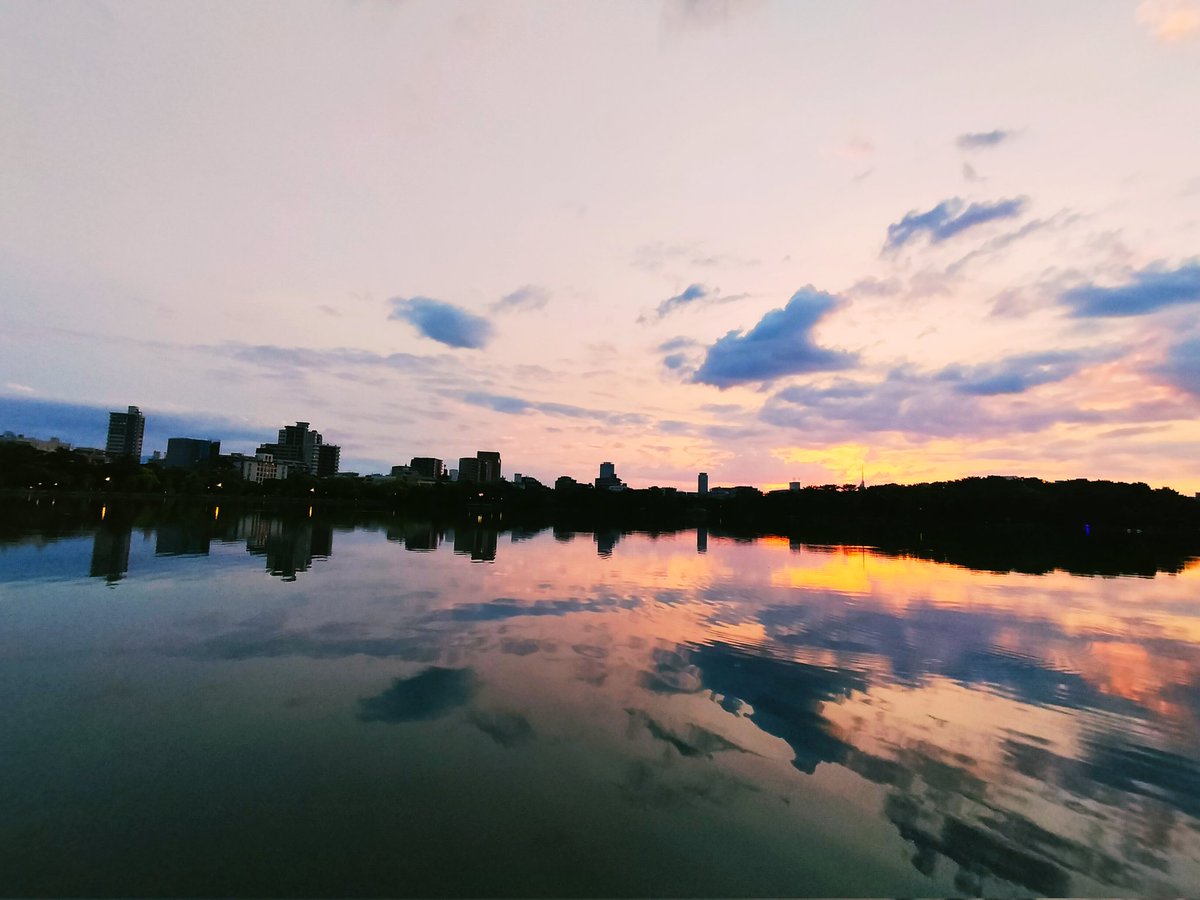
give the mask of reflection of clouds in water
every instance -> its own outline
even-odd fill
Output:
[[[543,648],[543,642],[535,639],[503,639],[500,644],[501,652],[512,655],[523,656],[534,654]],[[553,644],[552,646],[547,649],[553,649]]]
[[[508,597],[501,597],[484,603],[461,604],[435,614],[430,618],[458,622],[486,622],[526,616],[561,616],[579,612],[600,612],[616,609],[636,609],[643,602],[637,597],[622,597],[570,598],[554,600],[525,601]]]
[[[536,735],[532,726],[526,717],[516,712],[506,711],[473,710],[467,714],[469,721],[498,744],[505,747],[518,746],[532,741]]]
[[[884,814],[915,849],[912,864],[927,876],[950,864],[958,890],[993,895],[1019,890],[1063,896],[1093,883],[1123,892],[1170,892],[1161,875],[1168,862],[1154,849],[1174,845],[1177,857],[1181,839],[1200,851],[1200,839],[1173,827],[1179,811],[1195,819],[1200,812],[1200,768],[1190,759],[1113,736],[1085,741],[1082,759],[1064,757],[1045,746],[1011,738],[1004,743],[1005,758],[997,772],[969,754],[938,746],[904,730],[881,745],[884,756],[860,750],[858,732],[835,729],[825,711],[828,704],[871,695],[867,679],[860,674],[760,655],[715,643],[661,656],[659,664],[672,663],[676,671],[690,663],[699,668],[703,684],[728,710],[736,698],[754,706],[745,716],[765,732],[785,740],[795,752],[794,767],[809,774],[823,761],[840,765],[890,789]],[[1027,801],[1041,794],[1059,810],[1052,818],[1058,827],[1054,832],[1030,818]],[[684,753],[671,739],[682,735],[658,725],[662,738]],[[1159,833],[1138,833],[1149,822],[1160,823]],[[1031,786],[1013,778],[1016,773],[1036,780]],[[857,726],[876,731],[869,717]],[[885,715],[888,707],[877,707],[875,716]]]
[[[360,699],[358,717],[361,721],[395,723],[438,719],[453,709],[467,704],[478,689],[478,679],[471,668],[454,669],[431,667],[410,678],[397,678],[388,689],[375,696]]]
[[[675,749],[681,756],[711,758],[715,753],[731,750],[741,752],[750,752],[720,735],[693,723],[687,723],[678,731],[657,721],[641,710],[627,709],[626,711],[630,718],[630,732],[635,733],[643,730],[656,740],[664,742]]]
[[[689,662],[682,653],[664,648],[656,648],[652,653],[652,667],[649,671],[642,673],[641,682],[643,687],[659,693],[693,693],[700,690],[702,686],[699,668]]]
[[[631,804],[640,808],[673,809],[690,807],[700,802],[717,807],[727,807],[748,793],[759,793],[759,787],[711,766],[682,768],[671,762],[636,760],[627,765],[617,787],[622,797]]]

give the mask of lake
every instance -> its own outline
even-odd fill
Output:
[[[0,538],[0,892],[9,895],[454,895],[1163,896],[1194,892],[1200,881],[1200,569],[1193,561],[1149,577],[984,571],[856,546],[821,546],[775,537],[736,540],[700,529],[659,535],[522,529],[479,520],[442,524],[387,515],[331,517],[305,508],[286,515],[200,506],[170,511],[46,500],[6,504]]]

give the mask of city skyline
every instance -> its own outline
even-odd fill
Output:
[[[695,489],[698,471],[723,484],[913,483],[988,474],[1133,481],[1200,492],[1200,136],[1192,123],[1200,71],[1200,3],[1189,0],[952,4],[811,5],[705,0],[637,4],[409,3],[288,4],[9,3],[0,8],[0,142],[8,162],[0,177],[0,429],[103,448],[109,412],[135,404],[145,413],[145,454],[180,436],[220,440],[223,452],[248,452],[293,421],[318,421],[349,471],[383,472],[418,455],[454,460],[480,446],[496,449],[509,472],[592,481],[598,461],[611,460],[629,485]]]

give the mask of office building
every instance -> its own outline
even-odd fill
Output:
[[[324,444],[321,433],[311,429],[308,422],[299,421],[294,425],[286,426],[279,430],[277,442],[260,445],[255,453],[269,455],[278,463],[286,463],[296,471],[324,476],[337,475],[340,459],[340,446]]]
[[[330,477],[338,474],[340,462],[340,445],[322,444],[317,447],[317,463],[315,473],[318,477]]]
[[[698,475],[698,480],[697,491],[699,495],[706,495],[709,489],[708,478],[708,473],[704,472],[700,472]]]
[[[140,462],[144,433],[145,419],[137,406],[129,406],[126,413],[114,412],[109,413],[109,423],[105,451],[108,456],[114,458],[131,458]]]
[[[479,482],[479,460],[475,457],[464,457],[459,459],[458,468],[458,480],[466,482]]]
[[[172,468],[191,469],[216,462],[220,451],[220,442],[201,439],[176,437],[168,439],[167,451],[164,463],[166,467]]]
[[[479,467],[478,481],[482,483],[494,483],[501,481],[501,458],[499,452],[489,451],[478,451],[476,455]]]
[[[230,460],[239,471],[244,481],[261,484],[265,481],[276,480],[286,480],[295,469],[297,465],[284,460],[277,460],[272,454],[259,452],[252,458],[237,454],[231,455]]]
[[[599,475],[595,480],[595,488],[602,490],[618,491],[624,490],[626,486],[616,474],[614,463],[606,461],[600,464]]]
[[[443,461],[437,458],[421,457],[413,457],[410,462],[410,467],[416,472],[418,476],[436,481],[440,479],[443,468]]]

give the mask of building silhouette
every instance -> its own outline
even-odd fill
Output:
[[[308,422],[299,421],[295,424],[280,429],[276,443],[265,443],[257,448],[256,453],[268,455],[278,463],[287,463],[290,469],[321,476],[337,475],[340,462],[340,446],[324,444],[321,433],[311,429]]]
[[[440,479],[443,468],[443,462],[441,459],[428,457],[413,457],[410,462],[410,468],[419,476],[436,481]]]
[[[697,493],[702,496],[708,494],[709,488],[708,473],[704,472],[700,472],[698,475],[697,486]]]
[[[479,468],[478,479],[480,483],[493,483],[501,481],[501,457],[498,451],[477,451],[476,457],[478,461]]]
[[[166,467],[172,468],[193,469],[199,466],[216,462],[220,451],[220,442],[207,440],[188,438],[177,437],[168,439],[167,451],[164,463]]]
[[[139,461],[142,453],[145,419],[137,406],[129,406],[126,413],[110,412],[105,452],[111,458],[129,457]]]
[[[489,451],[477,451],[475,457],[463,457],[458,460],[458,480],[467,482],[484,483],[495,483],[501,480],[501,458],[499,452]]]
[[[600,464],[599,474],[595,481],[595,488],[602,490],[618,491],[624,490],[626,486],[622,480],[617,476],[614,463],[606,461]]]

